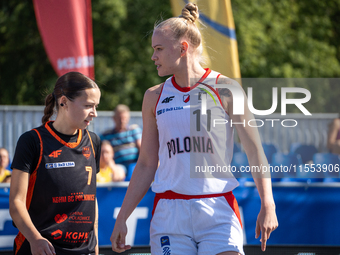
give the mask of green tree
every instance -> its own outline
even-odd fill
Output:
[[[37,26],[32,2],[26,1],[11,0],[9,1],[0,1],[0,97],[0,104],[17,105],[40,105],[44,103],[43,98],[44,93],[48,87],[53,85],[56,81],[57,77],[50,63],[44,50],[39,32]]]
[[[282,0],[276,1],[242,0],[232,0],[233,13],[235,22],[238,44],[241,73],[243,78],[260,78],[264,77],[277,78],[315,78],[319,77],[330,78],[340,77],[340,28],[339,24],[340,10],[340,0],[327,1],[309,0]],[[340,97],[340,84],[325,82],[317,86],[314,81],[297,79],[293,82],[288,80],[278,87],[296,86],[296,83],[309,90],[313,96],[309,107],[312,112],[335,112],[340,106],[335,99]],[[261,89],[257,87],[255,103],[259,109],[268,109],[271,105],[272,100],[270,83]],[[296,107],[288,109],[294,112],[300,112]],[[244,84],[245,89],[250,86],[247,80]],[[277,85],[278,80],[273,80],[273,85]]]
[[[161,1],[130,0],[126,1],[116,0],[114,1],[106,0],[104,1],[93,2],[93,22],[95,53],[95,62],[96,78],[99,84],[103,85],[102,90],[103,94],[102,103],[106,109],[112,109],[119,103],[123,103],[128,105],[134,110],[141,110],[142,101],[144,93],[148,88],[163,81],[165,79],[158,77],[155,66],[151,58],[153,50],[151,46],[151,36],[154,25],[157,20],[161,18],[161,13],[164,18],[172,17],[170,3],[167,1]]]

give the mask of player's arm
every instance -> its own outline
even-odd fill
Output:
[[[340,154],[340,141],[337,141],[337,135],[339,131],[340,127],[340,119],[334,119],[330,125],[329,127],[327,141],[327,146],[330,152],[338,154]]]
[[[248,108],[246,95],[241,87],[237,82],[225,77],[221,77],[217,82],[221,84],[228,84],[232,83],[233,86],[237,86],[242,91],[244,98],[244,115],[233,115],[233,95],[227,88],[218,90],[224,107],[228,113],[233,122],[239,124],[233,124],[237,131],[239,137],[247,155],[250,167],[255,166],[267,166],[268,170],[268,162],[264,153],[257,128],[248,126],[248,120],[254,119],[253,115]],[[275,205],[272,192],[271,180],[269,172],[265,174],[262,172],[263,167],[259,173],[253,172],[252,174],[261,199],[261,209],[257,219],[255,232],[257,239],[261,233],[262,250],[264,251],[266,247],[266,241],[269,237],[271,232],[277,228],[278,224],[275,209]]]
[[[120,211],[117,217],[116,223],[110,239],[112,243],[112,250],[118,252],[122,252],[132,247],[125,245],[125,237],[127,233],[126,221],[148,190],[153,180],[158,164],[158,153],[159,145],[158,132],[154,110],[160,93],[161,85],[157,85],[147,90],[144,96],[142,109],[143,123],[142,142],[139,157],[128,188]]]
[[[26,199],[29,180],[29,173],[21,171],[17,169],[13,169],[12,174],[9,202],[10,206],[10,214],[16,226],[29,242],[31,247],[32,254],[45,254],[41,252],[44,252],[48,255],[56,254],[52,245],[47,239],[43,238],[32,222],[28,212],[26,208]]]

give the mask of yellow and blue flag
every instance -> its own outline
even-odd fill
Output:
[[[237,44],[234,21],[232,13],[232,9],[230,0],[198,0],[194,1],[184,0],[170,0],[172,9],[174,16],[179,16],[185,4],[192,2],[197,4],[200,12],[199,20],[204,24],[203,28],[199,22],[196,23],[201,32],[203,41],[203,56],[204,62],[203,66],[211,69],[231,78],[241,78]]]

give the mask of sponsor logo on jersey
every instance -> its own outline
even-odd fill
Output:
[[[59,155],[61,154],[62,150],[55,150],[57,151],[53,151],[49,156],[49,157],[58,158]]]
[[[167,112],[179,110],[183,110],[184,109],[183,106],[178,106],[180,107],[173,107],[161,109],[157,111],[157,115],[160,115]]]
[[[171,96],[166,98],[161,102],[164,103],[169,103],[171,101],[173,101],[171,100],[175,97],[173,96]]]
[[[63,238],[64,240],[64,241],[79,242],[85,242],[88,238],[89,233],[87,232],[66,232],[65,236],[63,237],[63,232],[59,229],[51,233],[51,236],[55,239],[53,240],[57,240]]]
[[[188,103],[190,99],[190,94],[185,94],[187,95],[183,95],[183,101],[186,103]]]
[[[75,162],[60,162],[56,163],[46,163],[45,166],[46,169],[63,168],[70,167],[75,167]]]
[[[164,236],[160,238],[161,242],[161,247],[165,246],[166,245],[170,246],[170,241],[168,236]]]
[[[85,159],[89,159],[91,155],[91,150],[89,146],[86,146],[82,148],[82,154],[87,158]]]
[[[61,214],[63,215],[57,214],[54,218],[56,222],[57,223],[61,223],[65,221],[68,217],[66,214]]]
[[[87,240],[88,238],[88,234],[90,233],[86,232],[66,232],[65,239],[74,240]]]
[[[160,241],[162,249],[162,254],[165,255],[171,255],[170,242],[169,236],[164,236],[160,238]]]
[[[59,229],[51,233],[51,235],[54,239],[55,240],[61,239],[62,238],[62,234],[63,234],[61,230],[60,231]]]

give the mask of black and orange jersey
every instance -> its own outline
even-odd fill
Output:
[[[28,211],[33,223],[42,236],[50,241],[53,245],[58,255],[75,254],[94,254],[96,243],[96,239],[94,231],[96,188],[96,174],[98,171],[98,156],[95,152],[100,152],[100,149],[94,147],[93,139],[90,137],[95,137],[96,142],[96,146],[100,146],[99,138],[86,130],[78,130],[78,134],[67,142],[60,137],[50,122],[28,132],[35,132],[30,134],[34,141],[38,140],[39,153],[35,158],[31,158],[27,164],[31,166],[36,165],[33,170],[29,170],[30,174],[29,185],[27,195],[27,205]],[[30,247],[28,242],[23,235],[19,232],[14,244],[15,254],[30,254]],[[13,168],[25,171],[26,170],[16,167],[21,164],[15,162],[15,158],[21,155],[15,155],[13,162]]]

